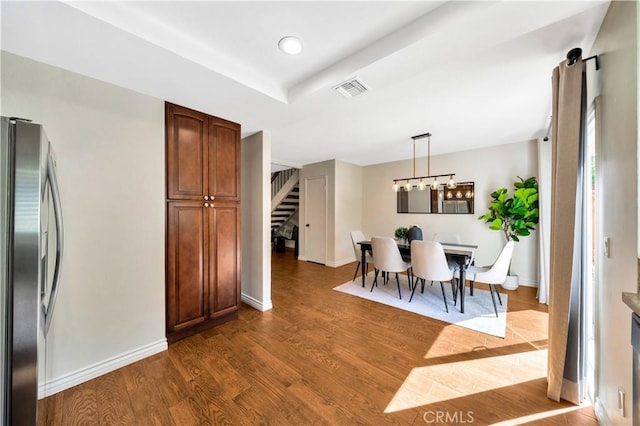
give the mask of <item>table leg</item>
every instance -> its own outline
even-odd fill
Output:
[[[365,287],[366,273],[367,269],[366,258],[366,251],[365,249],[361,249],[361,263],[362,281],[362,285],[363,289]]]
[[[466,282],[466,278],[465,274],[466,270],[466,262],[463,261],[459,263],[460,269],[460,276],[459,291],[460,305],[460,309],[461,313],[464,313],[464,302]]]

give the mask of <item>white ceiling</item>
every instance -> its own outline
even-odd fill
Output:
[[[432,154],[449,152],[534,139],[547,133],[551,108],[550,74],[571,47],[581,47],[588,53],[609,5],[609,1],[463,1],[243,2],[1,2],[1,49],[241,123],[244,137],[261,130],[271,131],[273,160],[294,166],[335,158],[363,166],[412,157],[411,135],[432,132]],[[353,99],[344,99],[331,87],[358,75],[372,90]],[[276,49],[279,38],[291,34],[303,39],[304,52],[290,57]]]

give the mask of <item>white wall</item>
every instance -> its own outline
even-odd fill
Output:
[[[335,160],[335,211],[334,262],[331,266],[340,266],[357,260],[354,253],[350,235],[351,230],[360,230],[362,226],[363,178],[363,167],[339,160]]]
[[[242,210],[242,268],[241,281],[242,301],[263,312],[272,308],[271,293],[271,260],[270,217],[271,199],[270,178],[271,136],[269,132],[259,132],[242,140],[241,152],[242,160],[241,198]]]
[[[102,368],[102,372],[166,348],[165,319],[164,236],[165,232],[164,147],[164,106],[162,101],[24,58],[2,52],[2,114],[29,118],[44,125],[57,154],[58,175],[65,228],[65,248],[59,296],[54,314],[47,353],[47,380],[62,388],[81,378],[85,380]],[[106,366],[111,359],[116,364]]]
[[[601,102],[600,133],[600,144],[597,161],[599,174],[598,182],[601,216],[599,221],[602,231],[601,236],[610,238],[610,258],[603,258],[601,240],[597,250],[600,268],[598,292],[595,299],[597,306],[596,344],[597,348],[597,410],[604,410],[610,424],[631,424],[632,350],[630,343],[630,326],[631,312],[621,300],[621,292],[637,292],[637,227],[638,215],[636,199],[638,133],[637,135],[637,63],[636,2],[622,2],[614,1],[610,6],[591,53],[600,55],[600,70],[596,74]],[[627,417],[621,417],[617,408],[617,386],[623,386],[626,392]]]
[[[431,174],[456,173],[457,182],[475,181],[475,205],[474,214],[463,215],[441,214],[396,214],[396,194],[392,189],[393,179],[410,176],[413,171],[413,160],[407,160],[373,165],[364,167],[363,180],[363,230],[366,236],[392,236],[396,227],[417,224],[422,228],[425,239],[431,239],[436,232],[446,232],[459,233],[463,243],[477,244],[479,248],[476,257],[476,265],[492,264],[505,243],[504,235],[500,232],[491,230],[477,217],[488,211],[491,192],[500,187],[512,188],[517,176],[526,177],[537,176],[537,155],[536,140],[435,156],[431,158]],[[521,284],[528,285],[538,285],[537,231],[530,236],[522,239],[517,245],[513,255],[512,272],[519,275]],[[426,174],[426,158],[418,158],[416,161],[417,175]]]

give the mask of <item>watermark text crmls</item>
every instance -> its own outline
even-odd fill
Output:
[[[474,411],[451,411],[431,410],[425,412],[423,415],[424,422],[428,424],[470,424],[474,423]]]

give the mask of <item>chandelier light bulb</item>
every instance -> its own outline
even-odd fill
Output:
[[[394,191],[394,192],[398,192],[399,190],[399,186],[397,182],[398,181],[394,181],[394,183],[392,187]]]
[[[422,178],[421,178],[417,186],[417,187],[419,191],[423,191],[426,187],[426,185],[423,180]]]
[[[412,185],[410,181],[408,180],[407,180],[405,185],[404,186],[406,192],[407,190],[407,192],[412,190]]]
[[[457,185],[454,179],[453,180],[453,175],[451,175],[449,180],[447,186],[449,189],[453,189],[456,188]]]
[[[438,187],[438,182],[437,177],[434,177],[434,178],[430,185],[433,190],[436,190]]]

